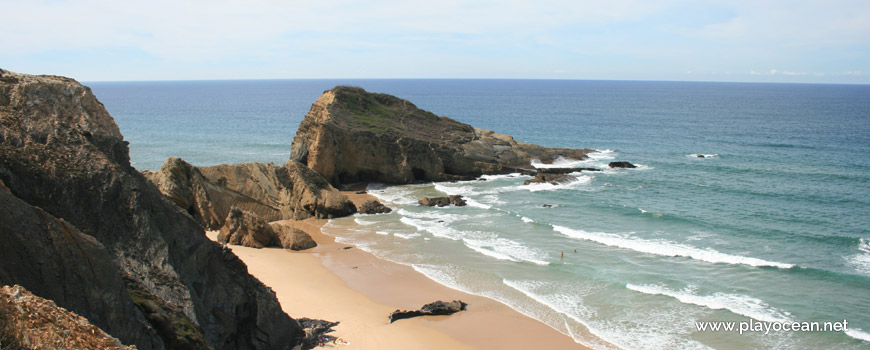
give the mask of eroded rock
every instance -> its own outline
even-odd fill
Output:
[[[468,205],[461,195],[449,195],[451,196],[439,197],[425,197],[417,202],[424,206],[434,206],[443,207],[452,204],[456,206],[463,206]]]
[[[483,174],[501,174],[517,172],[519,168],[528,168],[533,158],[548,164],[559,158],[584,159],[591,150],[551,148],[517,142],[510,136],[478,128],[419,109],[409,101],[385,94],[371,93],[356,87],[340,86],[325,92],[313,105],[299,127],[293,142],[291,157],[321,174],[333,185],[361,182],[375,182],[401,184],[430,181],[472,180]]]
[[[421,309],[412,311],[406,310],[397,310],[390,314],[388,318],[391,323],[398,320],[421,316],[447,315],[451,315],[457,312],[465,310],[468,304],[458,300],[455,300],[450,302],[438,301],[424,305]]]
[[[393,210],[376,200],[368,200],[358,207],[358,212],[362,214],[374,214],[389,213]]]

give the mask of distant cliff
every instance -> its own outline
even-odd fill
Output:
[[[298,323],[283,313],[273,292],[247,273],[247,268],[236,256],[208,239],[196,221],[162,194],[130,165],[127,145],[113,119],[88,88],[71,79],[61,77],[24,75],[0,70],[0,242],[0,285],[19,284],[36,294],[84,317],[125,344],[135,345],[139,349],[287,349],[299,344],[304,335]]]
[[[510,136],[481,129],[419,109],[410,102],[387,94],[371,93],[360,88],[340,86],[326,92],[314,103],[297,130],[291,150],[291,160],[296,160],[321,174],[334,185],[366,181],[402,184],[423,181],[439,181],[469,179],[485,174],[510,173],[519,168],[528,168],[533,158],[548,163],[558,158],[585,159],[590,150],[551,148],[517,142]]]

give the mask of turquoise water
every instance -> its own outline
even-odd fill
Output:
[[[490,80],[364,80],[356,81],[282,81],[89,83],[116,119],[131,147],[132,162],[138,169],[157,169],[166,156],[179,156],[198,165],[252,161],[284,163],[296,128],[319,93],[337,84],[350,84],[408,99],[420,107],[483,128],[514,135],[517,140],[556,147],[594,148],[600,150],[585,162],[564,161],[561,166],[602,167],[614,159],[639,164],[639,168],[577,174],[578,181],[565,185],[521,185],[527,177],[517,175],[489,176],[480,181],[387,187],[371,185],[371,192],[395,209],[392,214],[334,219],[324,230],[381,257],[411,266],[442,284],[497,299],[593,347],[636,349],[870,349],[870,86],[653,82]],[[848,321],[849,332],[699,332],[694,323],[700,321],[753,321],[771,322]],[[422,196],[460,194],[470,199],[468,207],[426,208],[414,204]]]

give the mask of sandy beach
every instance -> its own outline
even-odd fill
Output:
[[[258,249],[239,246],[229,246],[247,265],[250,273],[274,290],[285,312],[295,318],[305,317],[341,322],[332,335],[345,340],[349,345],[328,343],[324,347],[356,349],[587,349],[569,337],[494,300],[458,291],[436,283],[409,267],[380,259],[371,254],[348,245],[336,243],[333,237],[323,234],[320,229],[327,220],[308,219],[301,221],[280,221],[309,233],[319,245],[315,248],[299,252],[275,248]],[[396,321],[390,325],[387,316],[397,309],[416,309],[435,300],[461,300],[469,304],[468,310],[449,316],[421,317]],[[356,204],[372,197],[350,192],[345,192]],[[214,240],[218,232],[208,232],[209,237]]]

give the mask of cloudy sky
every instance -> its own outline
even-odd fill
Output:
[[[328,0],[234,1],[0,0],[4,20],[0,34],[0,68],[26,73],[66,75],[83,81],[296,78],[512,78],[854,83],[870,84],[870,0],[773,1],[761,0],[697,1],[644,0],[570,1],[461,0],[333,1]]]

